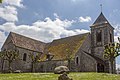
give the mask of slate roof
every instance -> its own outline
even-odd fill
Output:
[[[109,24],[109,26],[113,29],[114,29],[109,22],[105,17],[103,13],[101,12],[97,19],[95,21],[90,27],[94,27],[93,26],[97,27],[99,25],[105,24]]]
[[[108,23],[108,21],[105,17],[102,12],[101,12],[97,19],[96,20],[93,24],[94,25],[95,24],[104,23]]]
[[[84,33],[86,34],[81,34],[77,35],[64,38],[55,40],[47,45],[46,47],[47,53],[51,53],[49,54],[54,55],[53,59],[51,60],[64,60],[70,58],[74,58],[76,53],[79,49],[85,40],[86,38],[90,33]]]
[[[31,50],[39,52],[43,52],[44,51],[45,43],[42,42],[28,37],[21,35],[16,33],[10,32],[11,37],[12,35],[12,40],[13,44],[19,47]]]

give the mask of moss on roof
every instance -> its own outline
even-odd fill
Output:
[[[54,54],[53,60],[61,60],[65,59],[74,58],[74,57],[76,53],[79,49],[85,40],[87,36],[89,33],[84,33],[86,34],[82,34],[68,37],[56,40],[55,40],[49,44],[46,48],[47,52],[52,54],[53,56]]]

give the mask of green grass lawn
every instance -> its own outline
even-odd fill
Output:
[[[57,79],[59,75],[58,74],[48,73],[21,73],[15,74],[17,73],[11,74],[13,73],[9,74],[0,74],[0,80],[57,80]],[[100,73],[71,73],[70,72],[69,77],[73,78],[73,80],[120,80],[120,75],[114,74]]]

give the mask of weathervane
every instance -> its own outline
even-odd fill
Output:
[[[102,4],[100,4],[101,8],[101,13],[102,11]]]

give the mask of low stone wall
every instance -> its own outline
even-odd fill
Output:
[[[55,67],[60,66],[67,66],[68,64],[68,62],[64,60],[54,60],[50,61],[44,61],[40,62],[35,65],[35,72],[53,72]]]

